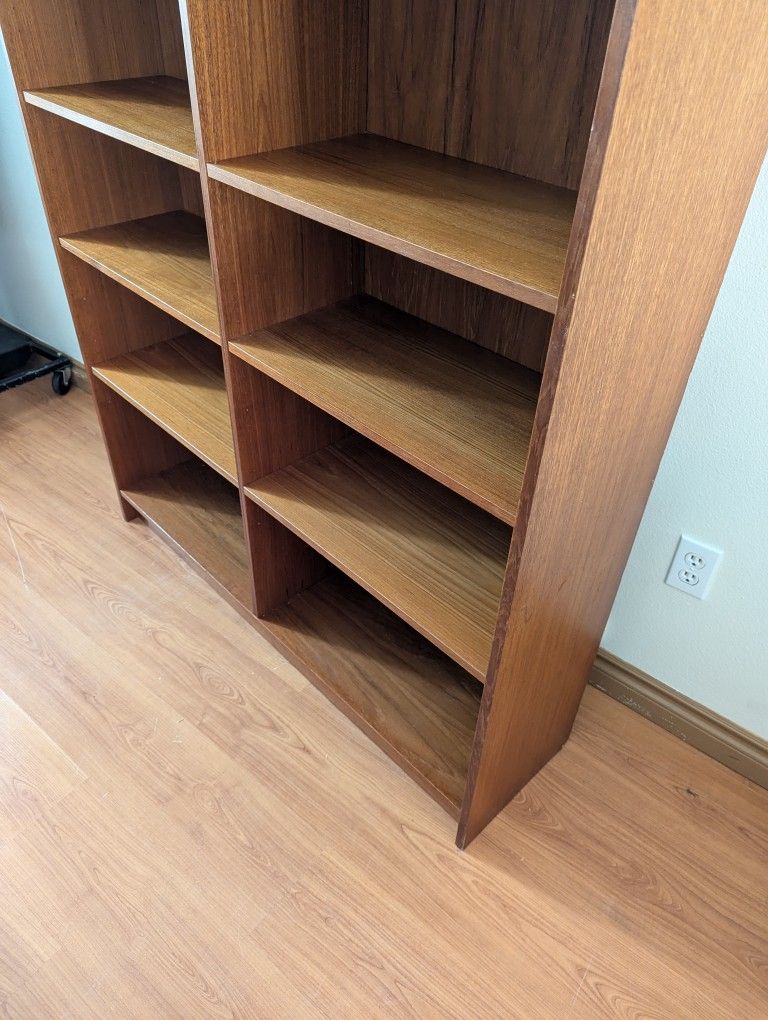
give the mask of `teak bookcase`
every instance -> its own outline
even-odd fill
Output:
[[[766,0],[180,0],[0,0],[4,31],[51,227],[125,517],[143,516],[459,822],[458,845],[471,841],[566,740],[648,494],[762,158],[768,127]]]

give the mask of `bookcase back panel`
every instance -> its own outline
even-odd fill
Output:
[[[42,110],[26,105],[27,127],[39,177],[48,197],[47,210],[52,231],[57,236],[185,207],[180,181],[185,179],[191,205],[194,192],[200,193],[199,177],[165,160]]]
[[[612,0],[455,0],[369,0],[368,97],[367,127],[370,132],[558,185],[576,189],[580,181],[613,10]]]
[[[208,189],[211,229],[209,237],[217,264],[223,328],[226,337],[233,339],[346,298],[362,289],[362,259],[360,245],[355,239],[286,210],[211,180]]]
[[[177,336],[184,331],[184,326],[177,320],[67,251],[62,251],[60,258],[62,273],[84,361],[89,365],[96,365],[116,357]]]
[[[200,175],[149,153],[27,104],[25,110],[30,139],[42,188],[47,200],[47,213],[84,359],[90,365],[184,332],[182,324],[127,288],[60,246],[59,238],[181,210],[203,217],[203,207]]]
[[[112,472],[118,489],[126,488],[190,459],[190,453],[183,445],[98,379],[93,377],[92,386],[94,399],[107,444]]]
[[[337,441],[349,431],[344,425],[315,406],[237,358],[231,358],[228,371],[234,434],[238,452],[240,476],[244,484],[252,483],[277,470],[284,468]],[[274,610],[294,595],[312,585],[327,573],[328,564],[322,557],[264,510],[246,499],[244,503],[245,532],[253,560],[259,567],[253,571],[253,594],[255,615],[262,616]]]
[[[182,167],[177,168],[181,197],[180,208],[196,215],[204,219],[205,215],[203,197],[199,173]]]
[[[365,61],[367,5],[364,0],[242,0],[225,4],[211,4],[209,0],[186,0],[197,79],[198,98],[207,161],[216,162],[242,155],[284,148],[359,132],[365,130]]]
[[[47,87],[164,74],[185,77],[178,3],[174,0],[111,0],[102,4],[91,0],[14,0],[4,6],[3,27],[17,85],[21,89],[39,89]]]
[[[180,78],[187,78],[187,70],[179,7],[179,0],[156,0],[158,26],[160,43],[163,58],[164,74]]]
[[[236,0],[223,11],[206,0],[186,0],[194,55],[206,158],[210,162],[321,141],[365,131],[569,188],[579,187],[613,8],[614,0],[412,0]]]
[[[367,244],[365,263],[365,291],[375,297],[519,363],[538,372],[543,370],[553,319],[551,314],[490,291],[382,249]]]

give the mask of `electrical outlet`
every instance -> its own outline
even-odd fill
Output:
[[[699,599],[704,599],[708,592],[715,572],[722,555],[722,551],[698,542],[682,534],[666,578],[667,584]]]

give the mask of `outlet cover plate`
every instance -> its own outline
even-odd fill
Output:
[[[707,595],[722,555],[722,551],[699,542],[683,534],[680,539],[666,578],[667,584],[695,598],[704,599]]]

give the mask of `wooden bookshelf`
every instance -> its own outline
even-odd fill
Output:
[[[126,399],[234,485],[238,482],[227,394],[220,351],[207,340],[192,332],[180,337],[128,353],[93,368],[93,374]]]
[[[539,376],[506,359],[370,298],[360,297],[273,326],[229,345],[234,354],[496,516],[510,524],[515,523],[538,395]]]
[[[379,599],[481,681],[485,679],[497,617],[511,530],[365,439],[354,436],[246,486],[247,495]]]
[[[123,285],[191,328],[216,342],[220,342],[217,307],[204,219],[185,211],[179,210],[131,221],[95,228],[61,237],[60,242],[64,249]]]
[[[207,167],[210,177],[362,239],[497,292],[549,311],[556,310],[575,207],[575,195],[569,191],[373,135],[355,136],[234,159]]]
[[[482,686],[346,577],[333,574],[300,593],[262,622],[269,634],[297,667],[311,674],[314,683],[449,812],[457,818],[465,787],[471,747],[479,709]]]
[[[250,607],[249,567],[237,489],[195,458],[121,490],[122,495],[155,530],[199,573],[239,608]]]
[[[566,741],[690,370],[765,150],[768,69],[764,57],[764,0],[710,0],[705,11],[685,0],[639,0],[467,0],[444,11],[437,0],[323,0],[301,5],[254,0],[150,0],[97,4],[81,0],[0,1],[0,22],[124,517],[140,515],[398,764],[458,820],[457,844],[465,847]]]
[[[189,91],[186,81],[168,76],[149,77],[62,86],[24,92],[26,103],[140,148],[195,171],[199,170]]]

